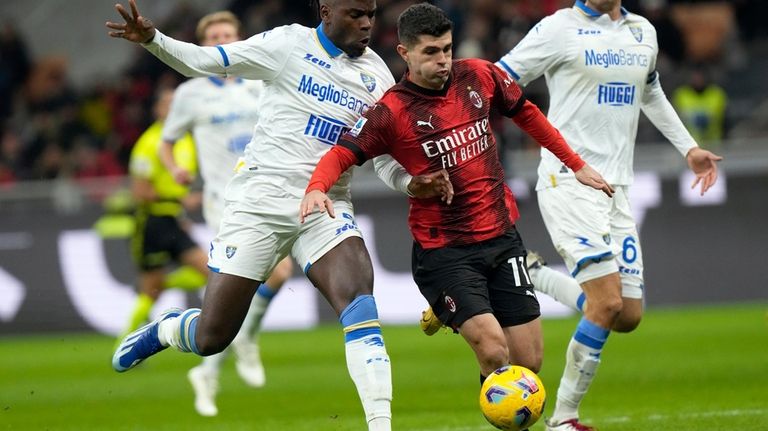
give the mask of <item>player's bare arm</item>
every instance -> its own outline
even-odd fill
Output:
[[[300,206],[299,217],[300,223],[304,223],[307,216],[315,212],[316,207],[319,213],[323,213],[327,212],[331,218],[335,218],[335,213],[332,200],[323,192],[319,190],[312,190],[307,192],[301,202]]]
[[[115,7],[125,21],[125,23],[116,23],[108,21],[105,26],[113,30],[108,33],[110,37],[125,39],[137,43],[146,43],[151,41],[155,35],[155,27],[151,20],[140,15],[135,0],[128,0],[131,11],[130,15],[127,11],[120,3],[116,4]]]
[[[601,175],[589,165],[585,164],[582,168],[575,172],[576,179],[581,183],[595,189],[603,191],[607,196],[612,197],[615,192],[611,185],[606,182]]]
[[[414,176],[408,185],[408,191],[411,196],[422,199],[440,196],[442,201],[449,205],[451,204],[454,193],[453,187],[446,169],[442,169],[438,171],[423,175]]]
[[[700,193],[702,195],[714,185],[717,180],[718,174],[717,162],[722,160],[723,158],[707,150],[702,149],[698,147],[694,147],[687,153],[686,158],[689,167],[696,177],[691,187],[693,190],[699,183],[701,184]]]

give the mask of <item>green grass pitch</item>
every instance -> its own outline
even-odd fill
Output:
[[[113,339],[94,335],[68,335],[0,338],[0,430],[365,430],[364,420],[354,387],[346,372],[340,328],[329,326],[306,332],[273,332],[262,335],[262,349],[268,380],[265,389],[248,389],[237,377],[230,359],[224,367],[218,400],[220,415],[214,418],[198,418],[192,406],[193,397],[185,372],[199,361],[192,355],[165,351],[124,375],[113,372],[109,366]],[[581,406],[583,419],[605,430],[768,430],[768,303],[717,306],[651,309],[638,330],[631,334],[611,334],[595,383]],[[415,326],[384,326],[384,335],[392,362],[394,380],[393,429],[400,431],[459,431],[492,430],[478,411],[478,373],[473,355],[459,336],[440,332],[429,339]],[[550,396],[545,415],[551,412],[563,363],[564,349],[577,322],[575,318],[545,321],[545,359],[541,376]],[[544,430],[540,421],[532,430]]]

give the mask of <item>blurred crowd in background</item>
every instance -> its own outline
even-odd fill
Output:
[[[36,57],[28,50],[24,34],[0,17],[0,187],[19,181],[62,178],[77,179],[125,175],[130,150],[139,136],[152,121],[150,106],[159,89],[176,86],[185,79],[140,48],[127,70],[112,80],[76,90],[68,80],[68,60],[67,55]],[[763,100],[766,94],[755,90],[751,78],[757,80],[767,72],[766,63],[754,64],[768,39],[768,28],[762,21],[768,11],[768,3],[758,0],[708,1],[635,0],[622,2],[624,7],[648,18],[656,26],[661,51],[658,64],[665,90],[688,127],[703,146],[717,148],[739,120],[745,119]],[[514,46],[539,20],[560,8],[573,6],[573,0],[438,0],[433,2],[448,12],[454,22],[455,58],[478,57],[495,61]],[[244,21],[244,38],[278,25],[296,22],[313,27],[317,25],[317,17],[308,0],[232,0],[228,8]],[[397,80],[404,74],[405,65],[396,55],[396,18],[413,0],[378,0],[377,21],[371,46],[385,59]],[[175,38],[193,42],[197,19],[212,10],[201,10],[180,1],[167,19],[155,20],[159,29]],[[538,148],[510,122],[499,123],[500,142],[507,148],[530,150]],[[526,96],[546,109],[548,96],[542,79],[526,87]],[[641,127],[638,143],[659,142],[663,138],[651,127]]]

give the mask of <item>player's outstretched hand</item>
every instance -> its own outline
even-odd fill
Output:
[[[694,173],[696,177],[691,187],[693,190],[700,182],[701,186],[700,193],[702,196],[717,181],[718,173],[717,162],[722,160],[723,158],[711,152],[694,146],[687,154],[686,159],[689,167]]]
[[[614,193],[614,189],[604,180],[602,176],[589,165],[585,164],[582,168],[575,172],[576,179],[583,184],[598,190],[602,190],[607,196],[612,197]]]
[[[324,193],[319,190],[313,190],[307,193],[306,193],[300,205],[299,219],[300,223],[304,223],[306,217],[314,212],[316,207],[322,213],[328,212],[328,214],[331,218],[335,218],[335,214],[332,200]]]
[[[115,5],[116,10],[118,11],[125,21],[125,23],[116,23],[108,21],[105,25],[112,30],[108,34],[112,37],[125,39],[137,43],[146,43],[152,40],[155,34],[155,28],[151,20],[141,16],[137,8],[135,0],[128,0],[131,11],[130,15],[123,6],[119,3]]]
[[[454,194],[454,190],[447,171],[444,169],[423,175],[414,176],[408,185],[408,191],[413,197],[420,198],[430,198],[440,196],[442,201],[449,205],[451,204]]]

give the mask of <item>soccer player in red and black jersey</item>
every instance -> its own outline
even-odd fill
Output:
[[[474,59],[452,61],[452,24],[443,11],[432,5],[421,3],[407,8],[398,19],[399,53],[409,66],[402,80],[388,91],[319,162],[307,188],[299,211],[302,218],[318,209],[334,217],[332,202],[325,194],[345,170],[381,154],[391,154],[412,176],[447,170],[453,190],[444,190],[441,197],[410,199],[409,225],[414,239],[412,269],[416,284],[441,321],[459,332],[475,352],[483,377],[510,362],[538,371],[542,360],[541,330],[539,305],[526,269],[526,251],[514,224],[519,215],[513,194],[506,185],[489,120],[491,109],[508,117],[573,170],[580,182],[611,195],[612,188],[571,149],[536,106],[525,99],[520,88],[506,73],[490,62]]]

